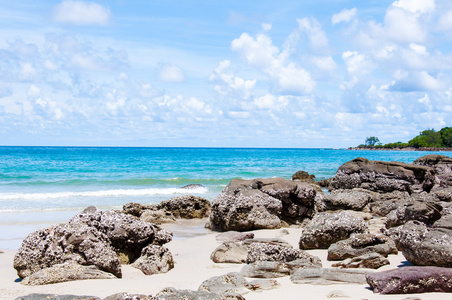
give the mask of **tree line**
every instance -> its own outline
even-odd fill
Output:
[[[386,149],[403,148],[409,147],[418,148],[452,148],[452,127],[444,127],[439,131],[435,131],[435,129],[428,129],[423,131],[417,136],[405,143],[399,141],[394,143],[383,144],[379,141],[378,137],[373,136],[367,137],[365,143],[358,146],[358,148],[382,148]]]

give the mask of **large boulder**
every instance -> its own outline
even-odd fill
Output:
[[[397,245],[401,250],[407,260],[414,265],[423,266],[435,266],[452,268],[452,230],[444,228],[429,228],[423,223],[416,221],[409,221],[398,229]]]
[[[392,211],[396,209],[410,200],[410,194],[404,190],[404,192],[400,191],[394,191],[389,193],[378,194],[373,200],[373,202],[369,203],[367,207],[371,214],[378,217],[383,217],[388,215]]]
[[[370,253],[377,253],[382,255],[386,257],[390,254],[397,254],[398,252],[395,244],[393,240],[388,237],[384,235],[362,234],[352,234],[350,238],[343,240],[337,242],[331,245],[328,249],[328,253],[327,260],[341,260],[355,257]]]
[[[385,222],[386,228],[394,227],[402,225],[411,220],[416,220],[422,222],[426,224],[431,225],[436,221],[441,218],[441,212],[444,208],[440,204],[429,199],[416,199],[417,197],[412,196],[408,202],[402,204],[396,209],[389,213]]]
[[[40,229],[29,235],[23,242],[14,258],[14,267],[17,271],[18,275],[22,279],[31,275],[42,269],[67,262],[73,262],[84,266],[93,265],[102,270],[111,273],[121,278],[121,262],[126,263],[132,262],[141,256],[142,249],[149,245],[153,244],[159,247],[171,240],[172,234],[161,229],[149,223],[140,221],[135,217],[114,211],[101,211],[92,206],[75,216],[66,224],[56,225],[46,229]]]
[[[386,193],[394,191],[406,191],[410,193],[426,191],[429,192],[435,184],[435,172],[433,167],[397,162],[371,161],[365,158],[357,158],[340,166],[336,174],[331,181],[331,186],[335,189],[346,189],[361,188],[381,193]]]
[[[377,193],[367,190],[359,188],[356,188],[347,190],[342,189],[334,190],[329,194],[324,195],[324,201],[326,205],[328,210],[337,210],[342,209],[349,210],[347,209],[360,211],[369,203],[373,201],[373,199],[377,197]]]
[[[233,230],[238,231],[244,231],[258,229],[273,229],[281,227],[282,221],[290,224],[300,222],[307,217],[311,217],[315,212],[315,207],[316,197],[318,192],[315,186],[304,182],[295,182],[279,178],[271,178],[267,179],[257,179],[251,180],[233,179],[229,184],[215,199],[212,204],[210,218],[210,225],[214,230],[227,231]]]
[[[210,208],[211,204],[207,199],[201,197],[189,195],[184,195],[176,197],[163,201],[156,205],[157,209],[169,212],[176,218],[189,219],[203,218],[208,217],[210,212]]]
[[[300,238],[299,245],[300,249],[327,249],[332,244],[350,237],[354,233],[369,233],[368,226],[362,218],[356,217],[350,213],[345,211],[335,213],[329,213],[325,212],[316,214],[312,220],[304,227]]]
[[[432,167],[434,170],[437,178],[436,183],[435,189],[437,188],[452,187],[452,158],[444,155],[437,155],[431,154],[433,155],[427,155],[417,159],[414,162],[414,164],[424,166]]]
[[[434,293],[452,293],[452,269],[448,268],[432,267],[416,267],[410,266],[408,267],[398,268],[380,272],[377,272],[366,275],[366,279],[374,293],[389,294]]]

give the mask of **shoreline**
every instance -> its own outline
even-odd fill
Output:
[[[13,299],[33,293],[40,293],[64,295],[83,295],[94,296],[103,298],[117,293],[124,292],[138,294],[154,295],[166,287],[173,287],[177,289],[185,289],[196,290],[203,281],[215,276],[220,276],[232,272],[239,272],[245,264],[237,264],[215,263],[210,260],[210,253],[221,244],[214,239],[219,233],[214,231],[207,234],[181,239],[175,239],[167,245],[175,258],[175,268],[164,274],[144,275],[140,270],[133,268],[128,265],[123,265],[123,279],[104,279],[84,280],[38,286],[25,286],[20,283],[12,264],[15,251],[7,250],[0,254],[0,270],[2,274],[0,281],[0,299]],[[296,284],[291,282],[289,276],[274,279],[280,284],[279,288],[257,292],[251,291],[243,295],[247,300],[268,299],[295,299],[302,293],[310,299],[325,299],[330,298],[335,294],[339,294],[350,299],[392,299],[401,300],[410,297],[420,297],[424,300],[447,300],[451,295],[442,293],[432,293],[401,295],[386,295],[374,294],[366,284],[336,284],[330,285]],[[281,237],[293,246],[297,247],[302,228],[284,228],[290,233]],[[389,255],[390,264],[381,268],[377,271],[390,269],[403,266],[407,263],[400,251],[398,255]],[[282,236],[281,228],[272,230],[254,230],[255,238],[272,238]],[[333,262],[326,260],[327,250],[307,250],[307,252],[321,258],[324,267],[330,267]],[[196,226],[190,222],[186,222],[186,225]],[[247,277],[248,281],[255,280]],[[193,222],[199,224],[199,220]]]
[[[358,150],[379,151],[413,151],[440,152],[452,152],[452,148],[440,148],[426,147],[416,148],[412,147],[396,148],[385,148],[365,147],[350,147],[345,150]]]

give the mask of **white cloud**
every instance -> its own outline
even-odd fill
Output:
[[[329,72],[331,72],[337,69],[337,65],[333,58],[330,56],[325,56],[323,57],[312,57],[310,58],[315,65],[322,71]]]
[[[315,82],[311,77],[309,72],[304,69],[299,67],[293,62],[286,63],[287,55],[284,53],[280,54],[278,47],[274,46],[270,38],[263,34],[258,34],[255,39],[245,32],[240,38],[233,40],[231,46],[234,51],[239,52],[248,64],[259,69],[269,76],[271,80],[275,82],[282,93],[286,93],[303,94],[312,92],[315,87]]]
[[[65,23],[77,25],[107,25],[110,21],[111,17],[111,13],[109,9],[99,4],[92,2],[76,1],[66,0],[55,6],[53,17],[54,21],[61,23]]]
[[[400,0],[393,2],[392,6],[396,7],[401,8],[409,12],[414,13],[425,13],[432,12],[435,8],[435,0]]]
[[[210,76],[209,80],[216,83],[215,90],[219,93],[223,95],[228,95],[230,96],[238,92],[242,98],[247,99],[251,95],[254,88],[257,80],[246,80],[240,77],[234,75],[230,69],[231,62],[228,60],[222,60],[219,64],[215,70]]]
[[[412,42],[409,46],[409,48],[415,52],[416,54],[423,55],[427,55],[428,53],[425,46],[419,44],[413,43]]]
[[[284,108],[289,104],[289,100],[287,96],[278,96],[280,97],[270,94],[266,94],[266,95],[254,99],[254,103],[257,107],[261,109],[280,110]]]
[[[333,25],[343,22],[347,23],[351,21],[356,15],[357,11],[356,8],[351,8],[353,9],[344,9],[340,12],[332,16],[332,20],[331,21]]]
[[[272,24],[268,23],[263,23],[262,26],[262,30],[265,31],[270,31],[272,28]]]
[[[311,48],[316,52],[320,51],[324,52],[329,49],[329,45],[328,40],[325,33],[321,27],[319,22],[313,18],[304,18],[302,19],[298,19],[297,22],[300,30],[307,34],[310,45]]]
[[[426,39],[427,33],[426,28],[421,22],[419,14],[414,14],[406,10],[395,7],[392,7],[387,10],[385,17],[385,35],[391,38],[397,42],[401,42],[408,43],[412,42],[421,43]]]
[[[350,74],[356,75],[360,75],[372,72],[375,67],[369,59],[365,54],[361,54],[355,51],[347,51],[342,54],[342,57],[345,63],[347,70]]]
[[[159,73],[158,75],[160,80],[166,82],[172,82],[179,83],[184,81],[185,80],[185,76],[182,70],[178,67],[173,65],[168,64],[164,64],[160,66]]]

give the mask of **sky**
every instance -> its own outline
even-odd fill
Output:
[[[10,1],[0,0],[0,145],[192,147],[281,147],[304,148],[356,146],[365,142],[366,137],[375,136],[383,143],[406,142],[426,129],[439,130],[452,124],[452,2],[448,0],[358,0],[243,1],[187,0],[36,1],[32,0]]]

